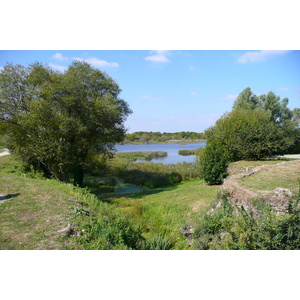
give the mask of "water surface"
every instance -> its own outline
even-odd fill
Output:
[[[166,157],[152,159],[151,162],[167,164],[174,164],[182,162],[186,162],[190,163],[193,162],[196,156],[195,155],[187,156],[182,156],[178,154],[178,150],[192,150],[197,149],[201,147],[205,147],[207,143],[203,142],[198,143],[180,144],[169,143],[161,144],[141,144],[133,145],[135,144],[116,145],[117,152],[124,152],[147,151],[164,151],[168,153],[168,156]],[[138,160],[141,161],[143,160]]]

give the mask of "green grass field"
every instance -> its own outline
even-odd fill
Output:
[[[180,228],[187,225],[191,225],[196,221],[198,213],[205,210],[215,198],[217,190],[220,188],[216,186],[208,186],[201,180],[191,180],[189,181],[184,181],[176,185],[163,188],[152,189],[141,193],[124,195],[107,195],[105,200],[117,207],[124,213],[129,215],[134,223],[141,227],[144,237],[148,238],[157,234],[166,235],[172,240],[175,249],[184,249],[188,247],[184,238],[180,233]],[[101,200],[101,195],[98,196]]]
[[[272,167],[260,170],[259,172],[249,177],[246,177],[239,179],[239,183],[248,188],[255,191],[268,190],[273,190],[279,187],[289,189],[295,194],[297,194],[299,190],[300,168],[300,160],[295,160],[293,161],[289,161],[278,163]]]
[[[65,227],[70,223],[82,222],[76,219],[73,208],[82,209],[82,195],[76,193],[71,185],[62,184],[54,180],[49,180],[30,178],[20,171],[19,163],[11,156],[0,157],[0,193],[11,198],[0,205],[0,234],[0,249],[82,249],[73,237],[67,238],[56,231]],[[131,217],[131,222],[135,228],[141,228],[143,237],[148,238],[158,235],[165,236],[172,240],[173,248],[178,249],[187,249],[188,247],[184,237],[180,233],[180,228],[195,221],[197,213],[207,207],[214,198],[219,187],[211,187],[198,180],[189,180],[169,187],[152,189],[140,193],[122,194],[98,194],[98,199],[107,206],[106,211],[115,211]],[[89,209],[99,215],[98,204],[88,204]]]
[[[131,246],[126,245],[118,240],[126,231],[133,235],[131,228],[138,230],[144,239],[163,243],[164,239],[172,245],[171,249],[193,249],[188,245],[184,236],[179,232],[182,227],[195,227],[199,219],[199,215],[203,215],[212,204],[221,186],[209,186],[199,179],[186,180],[170,186],[147,190],[137,193],[118,194],[110,192],[107,188],[94,190],[96,197],[85,189],[77,189],[69,184],[63,184],[54,180],[39,179],[37,174],[24,174],[20,164],[12,155],[0,157],[0,249],[130,249]],[[252,176],[239,179],[240,184],[250,189],[257,190],[272,190],[277,187],[289,188],[296,194],[299,188],[298,178],[300,177],[300,161],[288,161],[283,163],[279,160],[263,162],[237,162],[230,165],[230,174],[237,174],[245,169],[267,164],[271,167],[262,170]],[[70,223],[81,232],[85,227],[90,230],[90,240],[85,239],[82,243],[82,237],[66,236],[58,231],[64,228]],[[106,245],[105,238],[111,238],[110,244]],[[95,235],[94,228],[98,230]]]

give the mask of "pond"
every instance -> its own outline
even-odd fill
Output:
[[[147,151],[164,151],[168,153],[168,156],[166,157],[152,159],[151,162],[167,164],[174,164],[182,162],[186,162],[191,163],[193,162],[196,156],[195,155],[187,156],[182,156],[178,154],[178,150],[192,150],[197,149],[201,147],[205,147],[207,143],[203,142],[198,143],[178,144],[175,143],[155,144],[136,144],[138,145],[133,144],[117,145],[115,147],[118,152],[124,152]],[[141,159],[137,162],[142,161]]]

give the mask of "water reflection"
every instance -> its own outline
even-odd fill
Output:
[[[151,162],[167,164],[174,164],[182,162],[186,162],[190,163],[193,162],[196,156],[195,155],[187,156],[182,156],[178,154],[178,150],[192,150],[197,149],[201,147],[206,147],[205,141],[200,143],[178,144],[169,143],[163,144],[142,144],[134,145],[130,144],[122,145],[116,145],[116,150],[119,152],[123,152],[146,151],[164,151],[168,153],[168,156],[166,157],[152,159]],[[142,159],[138,161],[143,161]]]

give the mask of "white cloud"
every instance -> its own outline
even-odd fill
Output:
[[[224,97],[220,98],[222,100],[226,100],[231,101],[235,100],[238,96],[240,94],[229,94]]]
[[[200,95],[196,92],[191,92],[190,95],[193,96],[198,96]]]
[[[0,66],[0,71],[4,70],[4,67],[2,66]]]
[[[49,65],[50,67],[59,71],[63,72],[68,69],[67,68],[67,67],[59,65],[56,65],[52,63],[49,63]]]
[[[68,57],[64,57],[61,53],[57,53],[51,58],[53,58],[60,61],[67,61],[70,59]]]
[[[145,57],[145,60],[150,61],[154,63],[164,63],[169,62],[169,59],[166,57],[170,55],[169,51],[165,50],[154,50],[156,51],[151,51],[151,53],[155,53],[155,54]]]
[[[108,62],[104,60],[101,60],[95,57],[92,57],[84,59],[77,57],[76,57],[72,59],[79,61],[84,61],[95,67],[119,67],[119,64],[115,62]]]
[[[291,89],[289,88],[280,88],[277,90],[284,91],[289,91]]]
[[[260,51],[250,51],[245,53],[238,58],[238,63],[246,63],[253,62],[262,61],[271,56],[280,55],[287,54],[285,53],[291,52],[288,50],[264,50]]]

